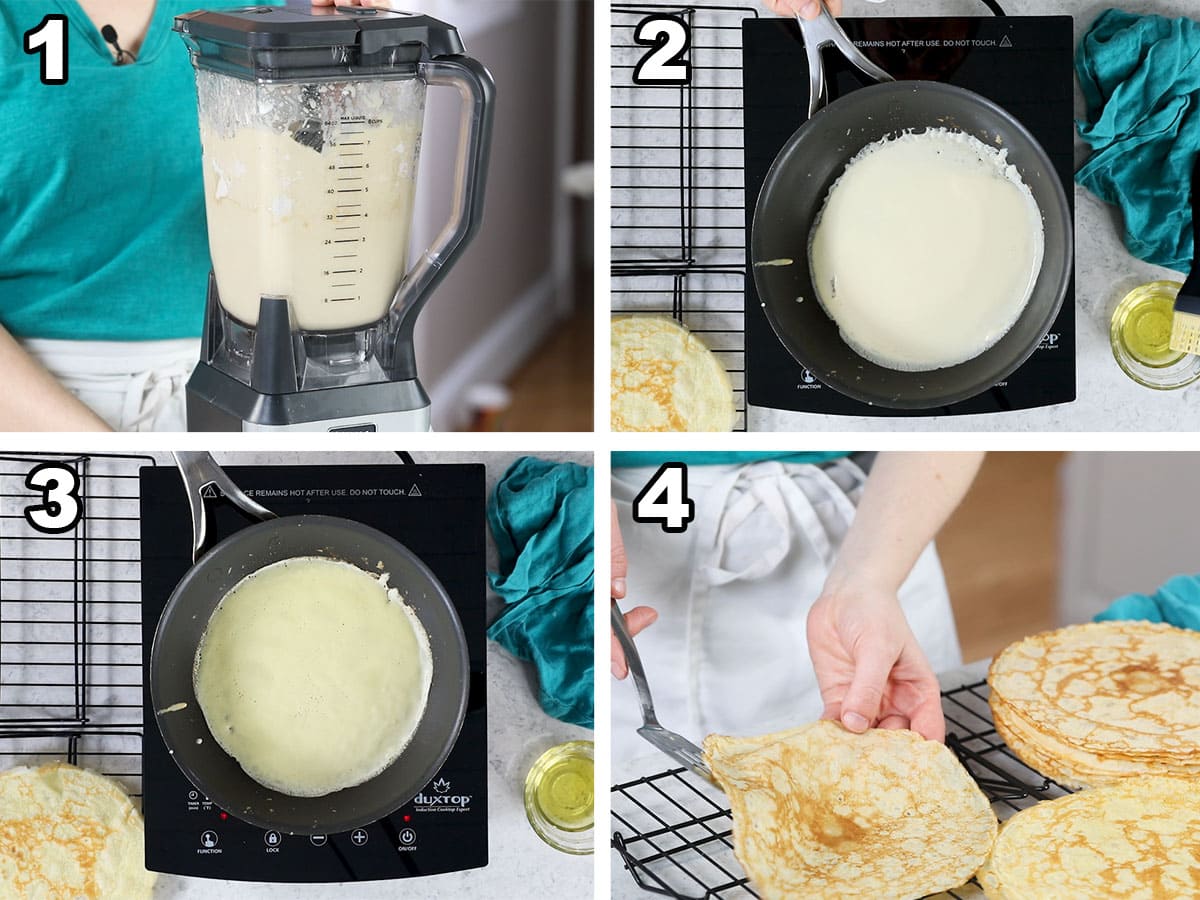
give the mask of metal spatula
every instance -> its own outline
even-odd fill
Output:
[[[666,755],[694,773],[714,784],[711,771],[703,760],[701,749],[679,734],[666,729],[658,722],[652,698],[641,660],[633,641],[626,628],[623,617],[615,601],[611,606],[612,628],[624,653],[629,672],[634,682],[640,700],[643,725],[637,733]]]

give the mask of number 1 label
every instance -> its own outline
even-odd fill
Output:
[[[40,53],[40,80],[46,85],[59,85],[67,83],[68,77],[67,52],[68,37],[67,32],[67,17],[62,14],[47,14],[38,25],[24,33],[24,52],[31,55]]]

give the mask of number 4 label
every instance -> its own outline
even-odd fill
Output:
[[[46,534],[61,534],[74,528],[82,515],[83,503],[79,495],[80,480],[76,471],[68,465],[57,463],[43,463],[31,470],[26,477],[25,486],[41,493],[42,503],[25,507],[24,517],[34,529]]]
[[[67,50],[68,39],[67,32],[67,17],[62,14],[47,14],[38,25],[24,33],[24,52],[31,55],[40,53],[41,57],[40,80],[46,85],[61,85],[67,83],[68,77]]]
[[[635,43],[655,47],[639,61],[633,72],[633,83],[640,85],[686,85],[690,83],[690,62],[682,58],[690,46],[690,31],[686,22],[672,16],[651,15],[641,21],[634,30]]]
[[[633,501],[633,518],[635,522],[660,525],[666,533],[683,533],[695,517],[695,503],[687,496],[687,464],[676,462],[667,462],[662,465]]]

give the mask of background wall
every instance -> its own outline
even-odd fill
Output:
[[[955,614],[964,658],[968,662],[991,656],[1011,642],[1030,633],[1055,627],[1059,567],[1060,475],[1064,453],[989,453],[977,478],[967,496],[940,533],[937,541]]]
[[[1173,575],[1200,572],[1200,547],[1194,510],[1200,509],[1199,455],[1192,453],[1037,453],[1005,452],[989,454],[967,497],[943,529],[937,540],[958,624],[965,661],[990,657],[1014,640],[1037,631],[1089,620],[1123,593],[1151,592]]]
[[[1196,478],[1200,457],[1194,453],[1139,452],[1135,453],[1087,453],[1070,455],[1062,471],[1062,565],[1058,588],[1058,614],[1061,621],[1088,620],[1118,596],[1132,592],[1151,593],[1172,575],[1200,573],[1200,536],[1196,512],[1200,507],[1200,478]]]
[[[445,19],[459,27],[469,54],[489,67],[497,85],[494,132],[483,228],[421,314],[416,335],[419,368],[434,402],[434,427],[441,430],[463,424],[463,392],[478,382],[503,382],[570,311],[555,300],[572,286],[571,253],[562,253],[572,236],[571,204],[563,202],[560,181],[563,168],[583,157],[576,143],[577,121],[592,118],[591,106],[576,103],[577,86],[586,79],[586,98],[591,96],[590,65],[585,74],[577,62],[592,13],[590,3],[527,0],[413,0],[406,8]],[[454,182],[459,109],[457,95],[449,89],[430,89],[414,227],[414,253],[426,248],[448,217]]]

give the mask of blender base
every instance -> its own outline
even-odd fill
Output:
[[[430,406],[428,397],[417,379],[337,387],[286,394],[264,394],[201,361],[188,381],[186,399],[188,430],[210,432],[266,432],[289,431],[320,432],[356,431],[369,432],[421,432],[431,430]]]

